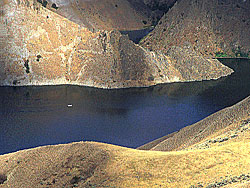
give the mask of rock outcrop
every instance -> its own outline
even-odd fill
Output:
[[[4,0],[1,5],[1,31],[0,36],[1,40],[0,79],[0,85],[41,85],[72,84],[105,88],[139,87],[178,81],[182,82],[187,81],[215,79],[231,74],[233,71],[216,60],[197,59],[194,53],[187,50],[183,51],[176,48],[173,53],[176,54],[177,60],[169,57],[159,52],[153,52],[145,49],[135,44],[126,37],[115,31],[102,31],[92,32],[87,28],[79,25],[45,8],[44,5],[36,1],[26,0],[15,1],[11,0]],[[180,58],[187,58],[190,63],[181,63]]]
[[[202,1],[190,0],[189,1],[183,0],[177,2],[161,19],[155,29],[145,40],[141,41],[142,45],[154,51],[158,51],[159,50],[165,54],[174,46],[180,47],[182,48],[187,46],[193,49],[198,53],[207,58],[218,57],[250,57],[250,2],[243,0],[206,0]]]

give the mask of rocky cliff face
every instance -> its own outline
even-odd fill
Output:
[[[1,2],[1,27],[0,37],[1,41],[0,76],[0,85],[44,85],[67,84],[73,84],[105,88],[139,87],[178,81],[188,81],[210,79],[215,79],[230,74],[232,70],[224,66],[215,60],[197,59],[195,55],[186,50],[182,51],[176,48],[173,52],[176,56],[178,61],[159,52],[153,52],[145,49],[135,44],[129,40],[127,36],[122,36],[118,31],[102,31],[92,32],[87,28],[79,25],[47,9],[40,3],[35,0],[23,0],[17,1],[5,0]],[[180,63],[184,55],[191,59],[190,64]]]
[[[174,46],[183,47],[190,47],[205,57],[238,57],[238,56],[249,57],[250,55],[250,1],[242,0],[206,0],[202,1],[190,0],[189,1],[183,0],[177,2],[171,10],[166,14],[162,18],[155,29],[145,40],[141,42],[142,45],[152,50],[159,50],[168,55],[168,51]]]

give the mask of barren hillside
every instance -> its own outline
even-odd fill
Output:
[[[0,36],[1,40],[0,79],[0,85],[46,85],[69,84],[83,85],[87,86],[105,88],[143,87],[163,83],[216,79],[231,74],[233,71],[216,60],[203,58],[194,52],[187,49],[173,49],[173,59],[159,52],[151,52],[145,49],[129,40],[127,36],[123,36],[117,31],[108,31],[102,30],[94,32],[71,21],[46,8],[48,6],[36,1],[28,0],[22,0],[18,1],[10,0],[5,0],[1,6],[2,11],[1,16],[1,29]]]
[[[183,0],[177,2],[171,10],[164,15],[153,32],[148,35],[141,43],[145,47],[154,51],[160,51],[167,55],[172,47],[180,47],[182,48],[187,47],[206,57],[250,57],[250,1],[240,0],[206,0],[202,1],[190,0]]]
[[[143,4],[139,5],[141,6],[140,10],[135,9],[127,0],[93,0],[89,1],[83,0],[48,0],[45,7],[80,25],[82,25],[93,31],[100,30],[111,30],[115,29],[120,30],[132,30],[141,29],[151,25],[150,17],[142,10],[148,8]],[[54,8],[52,7],[54,3]]]

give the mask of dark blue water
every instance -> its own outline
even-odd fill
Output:
[[[33,87],[0,87],[0,154],[8,153],[19,150],[43,145],[65,143],[76,141],[97,141],[135,148],[148,142],[192,124],[221,109],[234,104],[246,97],[250,94],[250,60],[223,60],[224,63],[235,69],[235,73],[228,77],[213,81],[167,84],[148,88],[112,90],[105,90],[74,86],[55,86]],[[72,108],[67,107],[68,104],[73,104]]]

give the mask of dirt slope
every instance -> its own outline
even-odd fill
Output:
[[[246,57],[250,57],[250,1],[236,0],[206,0],[202,1],[190,0],[183,0],[177,2],[171,10],[166,13],[159,22],[155,29],[145,40],[141,41],[142,45],[154,51],[160,51],[166,54],[173,46],[182,47],[180,48],[187,47],[194,49],[198,53],[206,57],[214,57],[218,56],[235,57],[241,56]]]
[[[1,42],[0,55],[1,53],[0,66],[0,85],[42,85],[73,84],[104,88],[140,87],[153,85],[161,83],[216,79],[231,74],[233,71],[216,60],[209,60],[196,56],[195,52],[176,49],[174,53],[177,54],[177,60],[171,58],[159,52],[155,53],[147,50],[135,44],[126,37],[115,31],[105,31],[91,32],[88,28],[82,27],[75,23],[47,9],[40,3],[29,0],[21,0],[17,2],[13,0],[5,0],[1,7],[2,11],[1,20],[1,30],[0,34]],[[189,63],[181,63],[183,58],[188,59]]]
[[[88,1],[84,0],[47,0],[48,4],[47,3],[46,7],[55,12],[70,20],[75,22],[80,25],[82,25],[93,31],[100,30],[109,30],[109,31],[114,29],[119,30],[134,30],[141,29],[150,25],[151,25],[150,17],[144,13],[143,9],[148,8],[143,4],[141,4],[141,9],[136,9],[126,0],[92,0]],[[53,8],[53,3],[56,3],[57,8]]]

